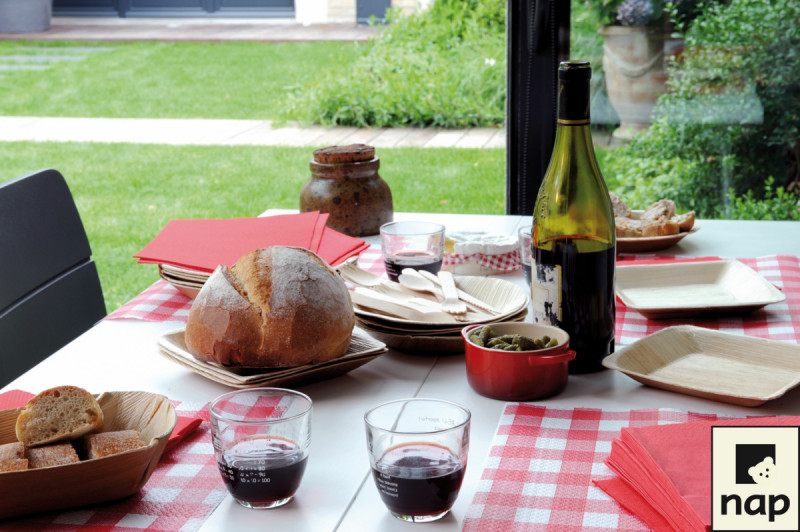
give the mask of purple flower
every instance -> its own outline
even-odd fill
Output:
[[[625,0],[619,7],[617,13],[617,20],[624,26],[641,26],[646,25],[650,18],[653,14],[654,10],[651,0]]]

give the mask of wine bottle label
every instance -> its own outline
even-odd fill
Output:
[[[534,264],[531,279],[531,295],[533,315],[533,322],[549,325],[560,326],[562,321],[562,305],[561,301],[562,289],[562,271],[560,265]]]

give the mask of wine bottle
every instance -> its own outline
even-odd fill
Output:
[[[568,364],[570,373],[587,373],[602,369],[602,359],[614,350],[615,299],[614,287],[616,242],[613,212],[607,188],[596,161],[590,128],[589,82],[591,78],[591,67],[588,62],[566,61],[559,65],[558,116],[553,153],[538,194],[533,215],[532,240],[532,278],[531,289],[534,322],[558,326],[570,334],[570,347],[576,351],[576,358]]]

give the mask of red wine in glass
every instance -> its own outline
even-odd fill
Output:
[[[405,520],[414,521],[426,521],[440,518],[452,507],[457,497],[465,472],[465,464],[447,448],[439,445],[427,443],[411,443],[390,448],[373,467],[373,477],[383,502],[392,513]]]
[[[425,270],[435,275],[440,271],[442,264],[442,258],[435,255],[431,252],[423,251],[408,250],[396,252],[384,258],[384,263],[387,274],[390,280],[397,282],[399,276],[404,268],[411,268],[417,270]]]
[[[307,456],[295,442],[284,438],[267,436],[256,436],[236,442],[218,457],[218,464],[223,480],[232,496],[242,505],[254,508],[267,508],[277,506],[289,501],[298,489],[307,464]]]

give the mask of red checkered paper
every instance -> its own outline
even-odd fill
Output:
[[[173,402],[178,416],[197,417],[202,419],[200,426],[184,440],[162,456],[157,467],[143,489],[137,494],[119,501],[92,505],[75,509],[44,513],[4,521],[0,527],[5,531],[27,530],[48,531],[120,531],[127,530],[150,531],[175,531],[190,532],[198,529],[228,493],[217,466],[211,439],[211,429],[207,405]]]
[[[787,298],[783,302],[768,305],[764,308],[748,314],[651,320],[617,302],[616,325],[616,342],[618,346],[630,344],[654,332],[673,325],[689,324],[706,328],[776,340],[800,343],[800,258],[781,254],[756,258],[741,258],[741,262],[751,267],[784,292]],[[106,319],[140,319],[148,321],[176,321],[186,323],[192,300],[167,283],[159,280],[141,294],[109,315]],[[360,254],[358,261],[359,267],[379,275],[386,276],[379,246],[373,246]],[[617,263],[621,265],[654,260],[664,261],[697,260],[670,256],[648,255],[620,256]]]
[[[623,410],[617,411],[584,408],[572,409],[557,409],[535,404],[509,403],[505,406],[486,461],[477,491],[467,512],[463,527],[463,532],[513,532],[550,530],[595,532],[612,530],[633,531],[649,530],[647,526],[593,484],[591,480],[615,475],[603,462],[610,452],[612,439],[619,438],[621,428],[714,419],[718,416],[665,409]]]
[[[165,281],[159,279],[144,291],[103,319],[138,319],[146,321],[157,321],[162,322],[173,321],[185,323],[188,318],[189,311],[193,300]]]
[[[477,253],[469,255],[455,254],[445,254],[443,258],[443,266],[451,266],[461,264],[468,262],[474,262],[483,268],[499,272],[508,272],[521,269],[522,265],[520,253],[517,249],[513,251],[503,254],[487,254]]]

